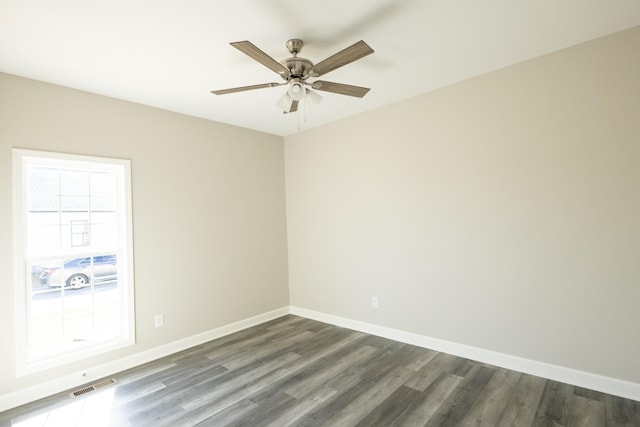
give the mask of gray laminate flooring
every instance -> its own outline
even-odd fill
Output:
[[[497,367],[294,316],[288,315],[193,348],[113,376],[119,383],[75,398],[62,394],[0,414],[0,425],[33,426],[205,426],[575,426],[640,426],[640,403]]]

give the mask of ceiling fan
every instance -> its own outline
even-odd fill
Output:
[[[288,90],[276,104],[285,113],[297,111],[299,103],[302,99],[306,98],[313,102],[319,102],[322,98],[308,87],[318,90],[362,98],[370,89],[368,88],[320,80],[311,81],[307,79],[319,77],[327,73],[364,57],[374,52],[364,41],[360,41],[344,49],[316,64],[307,59],[298,56],[304,44],[301,39],[291,39],[286,42],[286,46],[292,57],[279,62],[272,58],[249,41],[241,41],[229,43],[234,47],[278,74],[286,81],[282,83],[266,83],[212,91],[213,94],[220,95],[238,92],[284,85],[289,85]]]

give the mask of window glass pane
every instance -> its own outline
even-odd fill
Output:
[[[30,225],[27,231],[27,254],[34,257],[52,255],[56,255],[60,253],[61,245],[61,232],[60,227],[57,225]],[[39,222],[40,217],[34,222]]]
[[[85,212],[89,211],[90,205],[90,200],[89,196],[69,195],[60,195],[60,207],[61,211],[66,212]]]
[[[66,196],[76,195],[77,196],[89,196],[89,171],[83,170],[72,170],[60,169],[60,194]]]
[[[59,209],[59,199],[60,177],[57,169],[45,167],[38,167],[32,166],[27,168],[27,187],[26,191],[27,201],[27,206],[29,211],[50,211],[57,212]]]
[[[98,197],[104,197],[113,199],[116,195],[115,190],[117,188],[117,184],[115,181],[116,177],[112,174],[96,172],[92,173],[90,182],[91,188],[91,195]]]
[[[93,248],[97,251],[101,252],[111,250],[117,246],[118,241],[116,233],[117,228],[117,224],[102,224],[93,224],[92,229]]]
[[[89,224],[88,220],[77,220],[70,220],[71,226],[71,246],[75,247],[84,246],[89,246],[90,242]]]

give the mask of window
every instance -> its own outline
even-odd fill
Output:
[[[14,188],[17,366],[18,375],[31,373],[132,344],[134,340],[133,281],[130,172],[130,161],[14,149]]]

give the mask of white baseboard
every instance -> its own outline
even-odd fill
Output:
[[[220,327],[189,337],[122,358],[95,367],[78,373],[67,375],[45,382],[8,393],[0,395],[0,412],[49,396],[84,385],[88,383],[152,361],[233,333],[285,315],[289,313],[288,306]]]
[[[626,398],[640,401],[640,384],[563,367],[448,341],[412,333],[293,306],[281,308],[151,349],[85,370],[83,376],[79,373],[71,374],[12,392],[0,395],[0,412],[67,390],[81,386],[88,383],[178,352],[282,316],[289,313],[303,317],[426,348],[435,350],[513,370]]]
[[[633,400],[640,401],[640,384],[541,362],[448,341],[367,323],[298,307],[290,306],[290,313],[299,316],[351,329],[401,342],[419,346],[516,371],[541,377]]]

